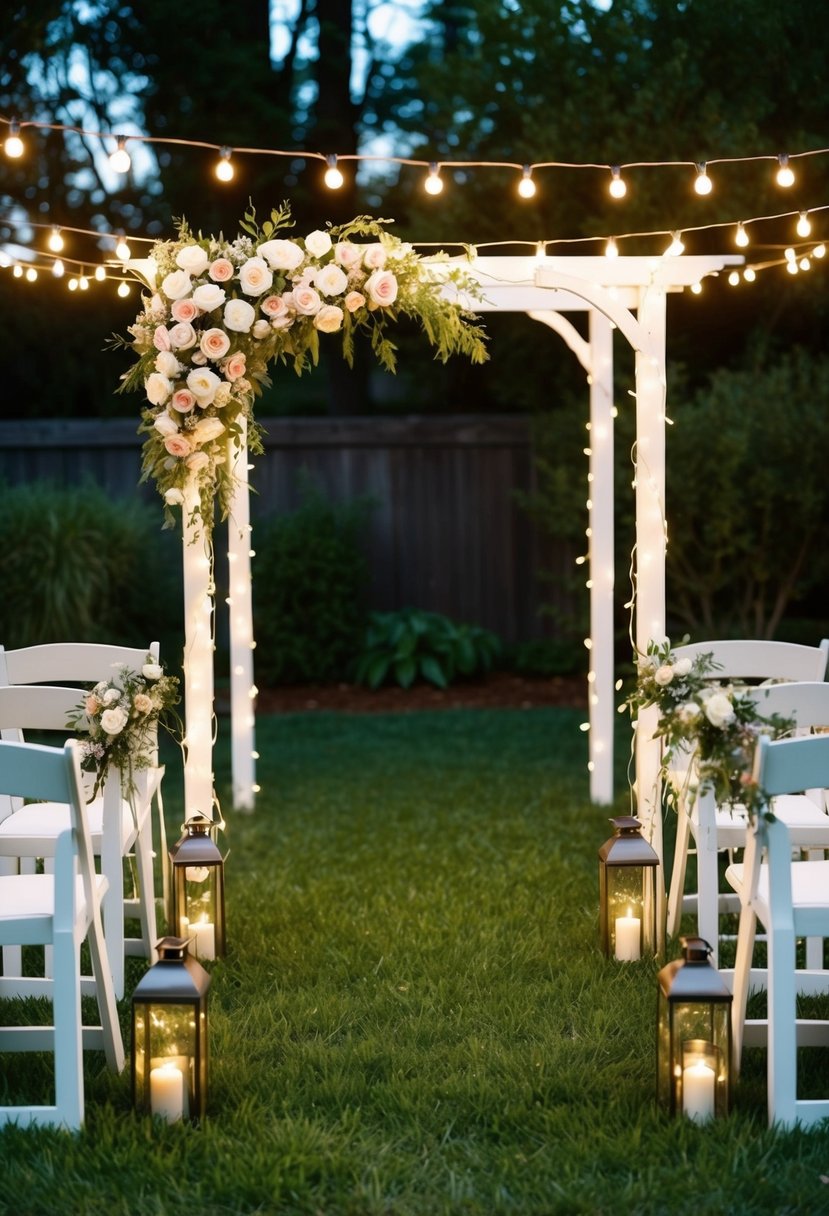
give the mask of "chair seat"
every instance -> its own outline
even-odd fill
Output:
[[[13,927],[15,921],[26,921],[36,917],[46,925],[45,938],[51,938],[49,923],[54,913],[55,885],[53,876],[49,874],[0,876],[0,905],[3,909],[3,918],[0,935],[4,928],[12,927],[12,940],[19,940]],[[83,922],[86,918],[86,906],[82,878],[76,877],[76,919]],[[101,897],[108,888],[108,880],[98,873],[96,884]],[[32,937],[29,941],[36,942],[44,938]]]
[[[13,841],[16,855],[25,856],[53,856],[56,837],[69,826],[70,818],[67,804],[45,802],[28,804],[13,813],[0,823],[0,854],[7,852],[4,843]],[[102,846],[104,798],[100,796],[86,806],[93,850],[96,855],[100,854]],[[128,849],[136,837],[136,826],[131,806],[127,800],[121,799],[121,837],[122,849]]]
[[[829,848],[829,815],[807,795],[803,794],[779,795],[773,801],[773,810],[776,817],[786,824],[793,845],[814,844],[816,848],[824,845]],[[741,804],[730,808],[717,805],[715,820],[720,847],[743,847],[748,821],[747,812]]]
[[[829,861],[792,862],[791,871],[792,893],[792,905],[794,910],[826,909],[829,896]],[[768,865],[760,865],[756,896],[752,903],[760,919],[767,924],[769,912],[769,882]],[[745,880],[744,867],[742,863],[729,865],[724,876],[734,890],[741,891]],[[829,913],[827,913],[827,932],[829,932]]]

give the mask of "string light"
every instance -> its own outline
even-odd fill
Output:
[[[615,258],[619,256],[618,246],[615,238],[611,237],[607,241],[604,252],[606,258]]]
[[[781,153],[778,157],[778,168],[776,176],[776,181],[778,185],[784,188],[789,188],[794,184],[795,176],[793,171],[789,164],[789,156]]]
[[[78,279],[75,277],[71,277],[68,282],[68,289],[73,292],[77,290],[78,286]]]
[[[733,286],[737,286],[740,282],[740,274],[736,271],[731,271],[728,276],[728,281],[729,285]]]
[[[536,186],[532,176],[532,170],[530,165],[524,165],[522,171],[522,176],[519,181],[517,189],[519,196],[525,199],[529,199],[535,196],[536,192]]]
[[[324,183],[330,189],[335,190],[341,188],[344,183],[344,177],[338,166],[337,162],[338,158],[335,154],[331,154],[326,157],[327,163],[327,167],[324,176]]]
[[[220,149],[219,158],[215,166],[214,171],[216,178],[220,181],[225,183],[230,181],[234,178],[235,172],[233,164],[231,163],[232,149],[225,146]]]
[[[798,264],[800,270],[804,271],[808,271],[811,267],[811,263],[808,257],[803,257]]]
[[[429,194],[435,196],[441,193],[443,189],[443,183],[437,163],[433,162],[429,165],[428,175],[424,183],[424,189]]]
[[[38,278],[38,274],[37,269],[33,267],[29,267],[26,271],[25,276],[27,281],[31,282],[35,282]]]
[[[684,245],[682,241],[680,232],[671,232],[671,243],[665,251],[665,256],[680,256],[684,251]]]
[[[797,223],[796,228],[797,235],[804,238],[810,235],[812,228],[807,212],[804,211],[800,213]]]
[[[117,242],[115,252],[117,257],[124,262],[128,261],[131,256],[131,250],[122,231],[117,234]]]
[[[693,294],[697,295],[701,294],[702,290],[702,283],[698,281],[691,285],[690,289]]]
[[[110,155],[108,160],[113,171],[122,174],[126,174],[129,170],[131,166],[131,159],[126,149],[126,136],[120,135],[116,137],[116,147]]]
[[[78,285],[81,290],[88,290],[89,284],[88,278],[85,273],[82,273],[78,280]]]
[[[52,269],[52,273],[55,278],[62,278],[65,273],[65,267],[63,261],[58,258],[53,264]]]
[[[6,155],[11,159],[17,159],[23,156],[24,150],[24,145],[19,133],[20,131],[20,126],[17,119],[12,119],[9,124],[9,132],[4,144]]]
[[[611,166],[611,180],[608,188],[611,196],[616,199],[621,199],[627,194],[627,186],[621,175],[621,169],[617,166]]]
[[[23,268],[19,264],[15,264],[13,271],[13,276],[16,278],[21,278],[23,275]]]
[[[697,174],[695,179],[694,186],[695,192],[702,197],[711,193],[713,184],[707,173],[706,161],[696,165]]]
[[[94,277],[96,281],[101,282],[106,279],[106,271],[103,265],[100,265],[95,268]]]
[[[57,253],[64,249],[64,241],[59,228],[56,226],[52,228],[47,244],[50,251]]]
[[[118,296],[124,298],[130,295],[130,286],[128,282],[124,280],[118,285],[117,292]]]
[[[822,243],[814,247],[812,252],[814,257],[819,258],[824,258],[826,251],[826,246]]]
[[[756,279],[756,274],[754,269],[749,266],[744,270],[743,277],[745,281],[750,282],[754,282]]]
[[[737,226],[735,237],[735,244],[739,247],[746,247],[749,243],[749,236],[742,221]]]

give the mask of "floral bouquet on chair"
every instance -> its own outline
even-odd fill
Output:
[[[718,804],[745,808],[751,820],[763,813],[767,798],[752,777],[753,754],[761,734],[778,738],[792,731],[792,721],[778,714],[760,715],[747,688],[716,682],[716,665],[710,652],[698,655],[693,659],[675,657],[668,639],[661,643],[649,641],[646,652],[637,656],[637,687],[626,701],[634,718],[640,709],[657,706],[660,719],[654,736],[664,740],[661,770],[665,800],[676,808],[680,795],[671,777],[672,764],[681,756],[689,762],[689,783],[696,763],[698,783],[687,788],[693,798],[699,791],[712,791]]]
[[[84,698],[68,721],[68,726],[77,732],[81,745],[81,767],[84,772],[96,774],[92,798],[98,795],[112,765],[118,768],[126,785],[133,786],[132,774],[153,764],[158,724],[165,725],[175,734],[176,721],[169,723],[170,711],[180,701],[179,679],[164,674],[163,668],[149,656],[139,673],[123,666],[115,678],[97,683]]]

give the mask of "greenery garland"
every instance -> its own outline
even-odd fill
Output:
[[[223,518],[228,514],[233,488],[229,442],[239,444],[245,422],[251,452],[262,452],[261,437],[253,415],[254,401],[270,383],[268,367],[275,360],[291,364],[298,375],[318,362],[320,334],[340,333],[344,360],[351,366],[356,333],[365,333],[381,366],[394,372],[397,350],[385,330],[402,315],[417,320],[440,361],[462,353],[478,364],[487,358],[484,334],[470,311],[443,293],[445,283],[475,299],[478,285],[459,267],[448,265],[445,254],[424,263],[414,250],[385,230],[389,221],[365,216],[294,239],[279,234],[294,226],[286,203],[259,227],[253,208],[246,213],[241,234],[232,240],[193,234],[184,219],[178,225],[178,240],[157,242],[141,277],[151,292],[125,339],[115,336],[112,345],[131,348],[139,358],[123,377],[119,391],[143,390],[147,399],[138,433],[145,435],[141,481],[154,480],[165,503],[165,526],[175,523],[170,508],[183,502],[185,484],[194,476],[199,488],[201,521],[209,534],[216,498]],[[438,276],[432,269],[436,261],[444,264]]]

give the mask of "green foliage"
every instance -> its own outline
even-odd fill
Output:
[[[256,574],[253,586],[257,676],[260,681],[274,684],[346,678],[348,666],[359,646],[366,619],[365,603],[369,572],[361,542],[372,500],[366,496],[349,503],[332,503],[305,477],[300,482],[300,506],[293,512],[261,521],[256,532]]]
[[[553,638],[542,638],[516,644],[505,656],[506,664],[517,672],[523,675],[544,677],[573,674],[582,671],[585,665],[585,650],[581,641]]]
[[[357,660],[355,676],[357,682],[376,689],[389,680],[407,689],[420,677],[444,689],[460,676],[474,676],[490,670],[500,648],[499,640],[493,633],[479,626],[455,623],[438,613],[412,609],[390,612],[375,612],[371,614],[363,651]]]
[[[105,641],[115,644],[142,645],[158,639],[167,658],[180,655],[181,596],[178,570],[180,545],[159,532],[156,512],[138,501],[113,498],[92,483],[63,488],[44,481],[15,486],[0,485],[0,638],[7,649],[52,641]]]

